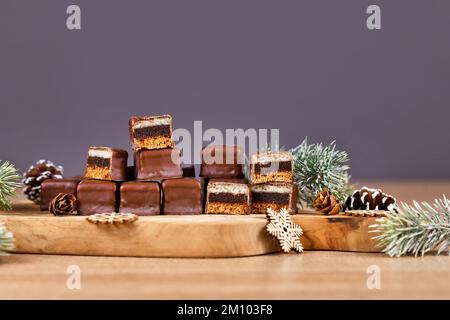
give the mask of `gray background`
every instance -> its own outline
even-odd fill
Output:
[[[450,1],[412,0],[393,1],[207,0],[109,1],[36,1],[2,0],[0,4],[0,122],[0,159],[9,159],[23,169],[42,157],[64,165],[67,174],[77,174],[83,171],[87,148],[92,144],[129,148],[127,121],[130,115],[173,114],[175,127],[192,128],[193,120],[203,120],[203,128],[280,128],[281,145],[294,147],[307,135],[314,141],[329,142],[335,138],[339,148],[349,151],[352,176],[358,178],[450,178],[449,117],[450,85]],[[68,31],[65,26],[66,7],[74,2],[82,8],[82,31]],[[370,3],[382,6],[382,31],[367,31],[365,10]]]

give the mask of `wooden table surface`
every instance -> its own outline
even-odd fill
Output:
[[[123,258],[107,257],[32,255],[15,254],[0,259],[0,299],[188,299],[398,299],[450,299],[450,256],[437,256],[391,258],[382,254],[371,254],[317,251],[307,251],[302,254],[275,254],[244,258],[210,259]],[[444,194],[450,195],[450,181],[410,181],[406,182],[361,182],[374,186],[381,186],[383,190],[396,196],[399,201],[424,200],[429,201]],[[69,290],[66,284],[68,277],[67,268],[72,265],[79,266],[81,273],[81,289]],[[380,268],[381,289],[367,289],[368,276],[367,268],[374,265]]]

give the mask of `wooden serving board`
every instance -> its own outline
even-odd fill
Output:
[[[23,253],[114,256],[157,257],[234,257],[260,255],[280,251],[277,241],[265,232],[267,221],[265,215],[232,216],[228,215],[158,216],[140,217],[138,221],[127,225],[98,225],[87,222],[86,217],[78,216],[55,217],[48,213],[39,211],[37,206],[24,201],[14,203],[13,212],[0,212],[0,222],[4,222],[9,230],[14,233],[16,244],[15,252]],[[375,223],[375,218],[364,217],[330,216],[311,214],[300,214],[292,216],[294,222],[300,225],[305,230],[301,240],[306,250],[333,250],[367,252],[379,252],[367,226]]]

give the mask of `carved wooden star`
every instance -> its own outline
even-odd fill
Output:
[[[301,243],[300,238],[303,232],[300,226],[293,223],[289,214],[286,209],[282,209],[278,212],[270,208],[267,211],[267,217],[269,221],[266,227],[268,233],[277,238],[278,241],[283,252],[287,253],[293,250],[297,251],[299,253],[303,252],[303,247]]]

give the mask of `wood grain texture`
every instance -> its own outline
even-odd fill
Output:
[[[265,227],[267,223],[265,215],[234,216],[230,215],[161,216],[152,216],[140,217],[138,221],[128,225],[97,225],[86,222],[86,217],[72,216],[54,217],[48,213],[37,211],[37,206],[25,201],[17,201],[11,213],[0,215],[0,219],[15,236],[17,253],[30,253],[146,257],[234,257],[260,255],[279,251],[279,246],[275,239],[266,233]],[[375,223],[373,218],[301,214],[292,216],[294,222],[300,225],[305,232],[301,240],[305,249],[335,250],[348,251],[374,252],[378,251],[368,232],[368,225]]]
[[[319,251],[306,251],[301,254],[285,254],[279,253],[249,257],[202,259],[110,257],[16,254],[0,259],[0,299],[450,299],[450,272],[448,256],[436,256],[392,258],[380,253],[362,253]],[[66,285],[68,275],[65,270],[72,265],[79,266],[81,273],[81,290],[69,290]],[[367,268],[372,265],[379,266],[381,271],[381,289],[369,290],[366,284],[368,277]]]
[[[302,254],[273,254],[239,258],[189,259],[77,256],[21,254],[0,258],[0,299],[450,299],[450,279],[449,256],[435,256],[391,258],[381,253],[363,253],[316,251],[306,251]],[[357,185],[380,186],[385,191],[396,196],[399,201],[429,201],[444,194],[450,195],[450,181],[364,181]],[[69,290],[66,285],[67,277],[66,269],[71,265],[78,265],[81,270],[81,290]],[[381,271],[381,289],[369,290],[366,285],[368,277],[367,268],[372,265],[379,266]]]

